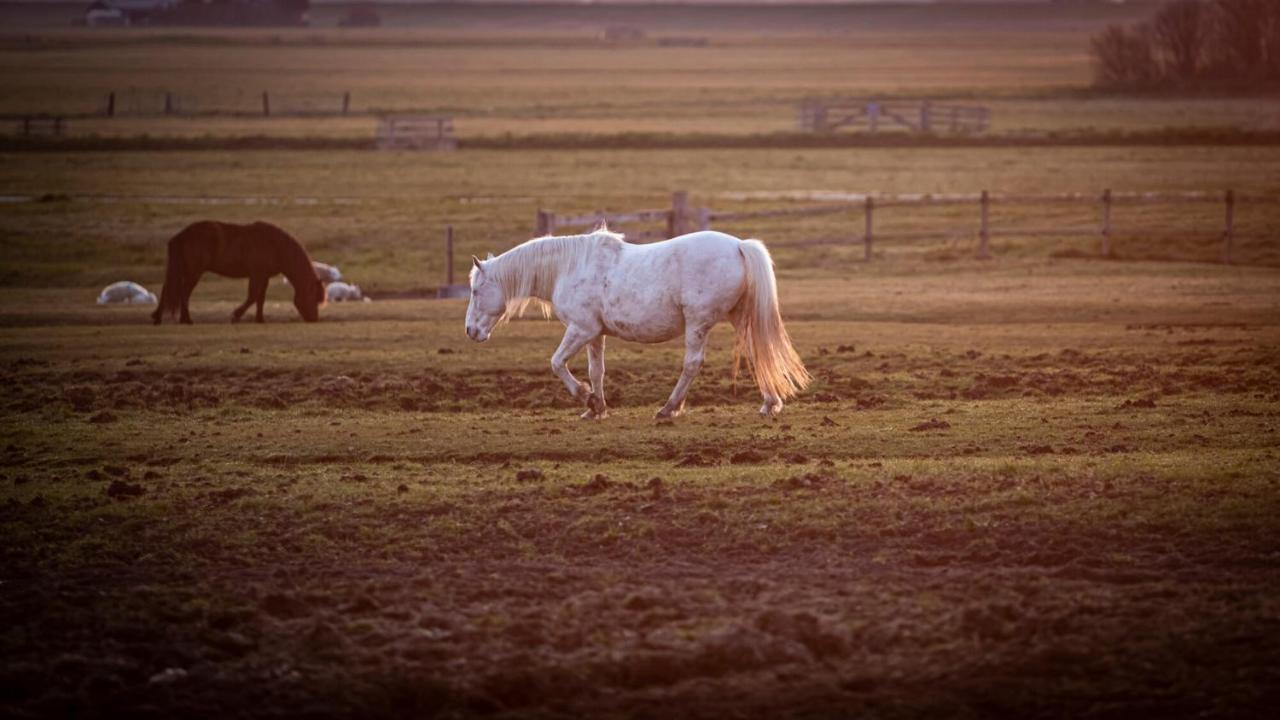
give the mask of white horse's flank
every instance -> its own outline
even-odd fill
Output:
[[[710,231],[689,234],[658,243],[639,245],[627,244],[621,235],[602,230],[585,235],[537,238],[483,261],[473,257],[471,296],[466,319],[467,335],[476,342],[486,341],[497,324],[523,311],[530,303],[541,303],[567,326],[565,334],[550,364],[572,395],[587,406],[583,419],[600,419],[607,415],[603,385],[605,335],[643,343],[658,343],[683,335],[686,349],[682,373],[667,402],[656,415],[663,419],[681,414],[689,386],[701,367],[710,330],[727,318],[737,330],[736,355],[747,360],[764,399],[760,412],[767,416],[777,415],[786,400],[807,386],[810,377],[792,345],[781,318],[771,257],[762,242]],[[577,381],[566,365],[585,346],[588,350],[589,384]]]

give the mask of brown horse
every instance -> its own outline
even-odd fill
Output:
[[[164,313],[175,314],[180,312],[180,323],[191,324],[188,301],[203,272],[210,271],[226,277],[249,278],[248,299],[232,312],[232,322],[237,322],[253,303],[257,303],[256,322],[264,323],[263,310],[269,279],[283,272],[295,290],[294,305],[305,321],[318,321],[318,308],[325,304],[325,289],[317,277],[309,256],[297,240],[276,226],[264,222],[242,225],[203,220],[188,226],[172,238],[168,244],[166,273],[158,307],[151,317],[158,326]]]

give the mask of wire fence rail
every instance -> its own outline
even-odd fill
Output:
[[[955,231],[883,232],[876,228],[880,211],[902,208],[939,207],[971,207],[977,211],[973,231],[978,238],[977,257],[991,258],[990,238],[998,236],[1049,237],[1099,237],[1103,256],[1113,256],[1114,210],[1120,206],[1221,205],[1222,213],[1220,260],[1225,263],[1233,262],[1233,244],[1242,237],[1237,230],[1237,205],[1280,205],[1280,195],[1203,191],[1165,192],[1114,192],[1109,189],[1099,193],[1026,194],[981,192],[948,194],[907,193],[899,194],[847,194],[839,200],[814,205],[746,210],[722,211],[707,207],[691,207],[687,191],[673,192],[671,208],[623,212],[599,211],[570,215],[539,209],[535,222],[535,233],[540,236],[553,234],[557,229],[589,229],[606,223],[616,228],[643,223],[662,223],[662,227],[626,233],[631,240],[653,240],[674,237],[695,229],[708,230],[719,224],[765,219],[857,213],[862,215],[862,233],[856,237],[864,245],[864,259],[871,261],[875,242],[954,238]],[[998,227],[991,221],[991,209],[995,206],[1094,206],[1101,221],[1092,226],[1018,227]],[[1185,235],[1185,231],[1172,233],[1163,228],[1126,226],[1125,233],[1138,233],[1151,237]]]

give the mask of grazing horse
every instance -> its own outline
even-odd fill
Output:
[[[605,335],[643,343],[659,343],[683,335],[685,345],[683,372],[665,405],[655,415],[660,420],[681,414],[690,385],[702,366],[709,333],[714,325],[727,318],[737,330],[734,371],[745,356],[764,399],[760,414],[773,417],[782,409],[783,401],[805,388],[811,378],[793,347],[780,315],[771,256],[762,243],[706,230],[651,244],[632,245],[621,236],[603,229],[586,235],[536,238],[483,262],[474,256],[470,279],[471,295],[466,318],[466,332],[473,341],[485,342],[498,324],[536,301],[566,324],[566,333],[551,360],[552,371],[561,378],[574,398],[587,406],[582,419],[601,419],[607,415],[603,385]],[[577,381],[566,365],[583,347],[587,347],[590,384]]]
[[[207,270],[226,277],[249,279],[248,299],[232,312],[232,322],[238,322],[251,305],[256,302],[256,322],[264,322],[263,309],[269,280],[272,276],[283,273],[295,288],[294,304],[303,319],[309,322],[318,321],[318,308],[325,304],[325,289],[316,275],[309,256],[297,240],[276,226],[264,222],[242,225],[203,220],[187,227],[168,241],[167,266],[159,306],[151,316],[155,324],[160,324],[163,313],[180,313],[180,322],[190,325],[189,299],[201,275]]]

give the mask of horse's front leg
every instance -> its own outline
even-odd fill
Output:
[[[657,412],[655,417],[660,420],[667,420],[678,416],[683,412],[686,397],[691,383],[702,367],[707,340],[714,323],[686,326],[686,351],[681,375],[666,404]]]
[[[587,400],[587,410],[581,415],[582,419],[604,419],[607,415],[607,410],[603,385],[605,370],[604,360],[605,338],[602,333],[588,344],[588,363],[591,394]]]
[[[233,311],[231,321],[234,323],[238,322],[249,308],[258,300],[259,296],[265,297],[265,292],[267,281],[266,277],[251,276],[249,280],[248,293],[247,299]],[[260,304],[257,318],[257,322],[263,322]]]
[[[589,405],[589,400],[591,396],[591,387],[575,378],[568,368],[568,363],[581,349],[589,344],[599,335],[599,331],[585,328],[571,323],[567,328],[561,343],[551,359],[551,367],[553,372],[562,379],[566,387],[576,400]]]

